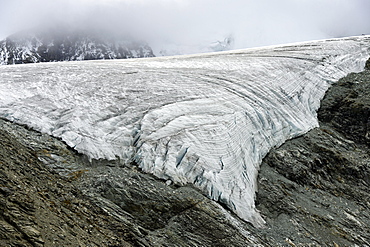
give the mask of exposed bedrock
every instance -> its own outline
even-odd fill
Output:
[[[0,246],[95,246],[99,247],[106,246],[226,246],[263,246],[259,240],[242,227],[244,223],[234,217],[217,203],[209,199],[192,187],[178,187],[157,179],[153,176],[141,172],[135,167],[121,167],[115,162],[102,162],[91,165],[84,156],[78,154],[59,140],[0,119],[0,242]]]
[[[352,73],[341,79],[329,89],[321,103],[321,107],[318,113],[320,127],[315,129],[300,137],[288,141],[280,147],[271,151],[263,161],[259,175],[259,190],[257,198],[257,205],[267,222],[267,227],[255,233],[264,237],[266,242],[295,246],[370,246],[370,154],[368,134],[370,101],[370,60],[367,61],[365,71],[360,73]]]

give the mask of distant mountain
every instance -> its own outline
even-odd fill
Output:
[[[61,61],[91,60],[106,59],[122,59],[131,58],[154,57],[153,51],[149,45],[144,42],[130,40],[130,38],[114,37],[105,33],[101,33],[94,31],[69,30],[65,28],[54,28],[41,31],[20,32],[10,36],[0,42],[0,65]]]
[[[189,54],[204,53],[215,52],[226,51],[234,49],[234,45],[235,41],[233,35],[229,35],[222,39],[223,40],[218,40],[211,42],[208,43],[206,42],[202,44],[190,45],[171,43],[167,43],[165,42],[162,47],[158,49],[160,51],[155,55],[162,56],[167,56],[182,55]]]

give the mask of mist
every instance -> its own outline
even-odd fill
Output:
[[[146,41],[153,49],[156,55],[186,54],[226,49],[237,49],[327,38],[331,38],[365,34],[370,34],[370,1],[366,0],[283,0],[277,1],[263,0],[170,0],[35,0],[0,0],[0,39],[19,31],[42,26],[63,23],[74,28],[99,30],[127,36]]]

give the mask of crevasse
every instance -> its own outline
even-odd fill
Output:
[[[255,208],[254,201],[258,171],[262,159],[272,147],[280,145],[286,140],[302,134],[319,125],[315,114],[329,85],[348,73],[362,70],[369,53],[370,36],[362,36],[339,39],[335,39],[217,53],[185,56],[127,60],[49,63],[0,67],[0,116],[61,138],[70,146],[94,159],[120,159],[124,162],[136,162],[143,171],[151,173],[160,178],[171,180],[179,184],[191,183],[202,190],[209,197],[226,205],[240,217],[258,227],[263,225],[264,221]]]

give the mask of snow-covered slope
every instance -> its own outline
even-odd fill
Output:
[[[257,174],[261,160],[273,146],[280,145],[287,139],[300,135],[318,125],[316,114],[320,101],[330,84],[352,71],[361,71],[369,54],[370,36],[361,36],[342,39],[337,39],[202,55],[127,60],[50,63],[0,67],[0,116],[7,118],[61,138],[70,146],[94,159],[120,159],[124,162],[135,162],[145,171],[180,184],[192,183],[211,198],[225,204],[240,217],[260,227],[265,222],[255,209],[254,200]]]
[[[58,61],[94,60],[103,59],[119,59],[149,57],[154,57],[152,49],[146,43],[121,39],[107,38],[103,34],[91,32],[91,33],[73,31],[64,29],[60,30],[47,30],[47,32],[21,32],[14,35],[10,36],[4,40],[0,41],[0,65],[32,63]]]

